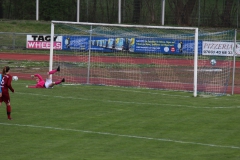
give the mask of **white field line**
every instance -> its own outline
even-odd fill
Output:
[[[156,90],[156,91],[160,91],[160,93],[156,92],[151,92],[151,90],[153,90],[154,91],[154,89],[150,89],[149,90],[148,92],[147,89],[144,89],[138,88],[138,90],[132,90],[124,89],[124,87],[119,87],[115,87],[120,89],[117,89],[109,88],[106,87],[104,90],[116,91],[129,92],[138,93],[147,94],[160,95],[164,95],[172,97],[178,97],[182,98],[191,97],[193,96],[181,95],[179,94],[190,93],[189,91],[177,91],[179,95],[174,95],[170,94],[175,90],[164,90],[162,91],[165,93],[162,93],[161,91],[163,90],[160,90]],[[219,97],[219,96],[206,95],[208,96],[202,96],[202,98],[203,98],[220,99],[221,99],[221,95],[220,98]],[[95,88],[91,88],[89,89],[94,89],[94,90],[98,89],[97,87]],[[232,99],[226,99],[224,100],[228,100],[232,101]],[[226,96],[230,96],[228,93]],[[121,90],[120,88],[123,88]],[[103,88],[98,88],[101,89]]]
[[[38,128],[48,129],[55,130],[67,131],[78,132],[94,134],[105,135],[114,136],[130,138],[141,139],[151,140],[158,141],[169,142],[185,144],[199,145],[204,146],[220,148],[240,149],[240,147],[236,146],[228,146],[212,144],[208,144],[195,142],[191,142],[175,140],[159,138],[144,137],[140,136],[126,135],[117,134],[104,132],[99,132],[83,130],[74,129],[60,128],[52,127],[48,126],[44,126],[28,125],[15,124],[5,123],[0,123],[0,125],[11,126],[25,127]]]
[[[240,106],[230,106],[226,107],[222,106],[214,107],[207,107],[209,106],[203,107],[190,106],[184,105],[171,104],[155,103],[147,103],[135,102],[120,101],[104,100],[99,100],[87,98],[79,98],[73,97],[59,96],[45,95],[39,94],[27,93],[17,92],[14,94],[25,94],[35,96],[50,97],[65,99],[73,99],[78,100],[95,101],[100,101],[106,103],[115,103],[126,104],[130,104],[147,105],[161,106],[165,106],[182,107],[192,108],[207,109],[225,109],[240,108]]]
[[[175,91],[173,90],[164,90],[165,93],[158,93],[154,92],[156,93],[146,91],[147,89],[146,90],[142,89],[142,92],[140,88],[139,91],[133,90],[117,89],[107,88],[106,86],[105,90],[117,91],[128,92],[132,92],[146,94],[150,94],[159,95],[173,97],[178,97],[182,98],[191,97],[193,96],[180,95],[182,92],[182,94],[187,92],[189,91],[177,91],[179,95],[172,95],[171,92]],[[201,98],[206,98],[217,99],[221,99],[221,96],[207,95],[205,96],[201,96]],[[63,84],[63,86],[68,86],[70,85],[68,84]],[[90,88],[88,89],[92,89],[96,90],[98,88]],[[227,100],[232,101],[232,99],[225,99],[227,102]],[[115,87],[118,88],[125,88],[123,87]],[[228,93],[226,96],[230,96]],[[74,86],[75,85],[71,85],[69,86]],[[116,86],[112,86],[110,87],[114,87]],[[161,91],[161,89],[158,90]],[[167,93],[169,94],[164,94]],[[150,88],[149,90],[151,90]],[[171,93],[168,93],[169,92]]]
[[[147,94],[160,95],[164,95],[172,97],[178,97],[182,98],[181,97],[185,98],[187,97],[191,97],[193,96],[179,95],[172,95],[171,92],[175,91],[174,90],[168,91],[170,90],[164,90],[165,93],[160,93],[148,91],[144,89],[138,88],[140,90],[136,91],[138,90],[132,90],[124,89],[125,88],[129,88],[127,87],[122,87],[114,86],[110,86],[112,87],[119,88],[117,89],[109,88],[106,86],[105,90],[117,91],[128,92],[138,93]],[[64,84],[61,86],[80,86],[83,84]],[[206,96],[201,98],[208,98],[217,99],[221,99],[217,96]],[[178,91],[179,94],[184,93],[189,91]],[[94,90],[98,89],[97,87],[95,88],[88,88],[90,89],[94,89]],[[226,99],[224,100],[228,100],[232,101],[232,99]],[[26,86],[26,83],[17,83],[20,84],[25,84]],[[148,89],[151,90],[155,90],[153,89]],[[159,91],[161,91],[160,88]],[[98,88],[101,89],[103,88]],[[229,96],[231,95],[226,95]],[[121,87],[122,89],[120,89]],[[168,93],[169,91],[170,93]]]
[[[148,89],[145,89],[137,88],[140,90],[136,91],[138,90],[133,90],[123,89],[125,88],[129,88],[127,87],[121,87],[115,86],[111,86],[109,87],[114,87],[114,88],[108,88],[107,86],[103,89],[105,90],[117,91],[128,92],[140,93],[145,94],[161,95],[165,95],[175,97],[190,97],[192,96],[177,95],[173,95],[169,93],[170,94],[164,94],[170,92],[174,91],[173,90],[169,91],[168,90],[164,90],[165,93],[158,93],[150,92],[151,90],[155,90],[154,89],[149,89],[150,90],[148,91],[147,91]],[[82,84],[62,84],[62,86],[82,86]],[[98,89],[98,88],[98,87],[94,88],[88,88],[90,89],[94,89],[94,90]],[[26,83],[17,83],[20,84],[25,84],[26,86]],[[155,91],[161,91],[160,89],[158,90]],[[185,92],[183,91],[182,91],[183,94]],[[180,90],[179,95],[181,92],[181,91]],[[30,84],[33,85],[35,84]],[[99,88],[100,89],[101,89],[103,88]],[[118,89],[113,89],[116,88]]]

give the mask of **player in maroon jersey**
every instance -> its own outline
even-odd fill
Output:
[[[60,71],[60,66],[58,66],[58,68],[54,70],[48,72],[48,76],[45,82],[44,79],[40,76],[42,75],[38,74],[32,75],[32,78],[36,78],[36,80],[37,84],[33,86],[26,86],[29,88],[51,88],[55,85],[57,85],[63,82],[65,82],[65,81],[64,77],[62,80],[56,82],[52,82],[52,80],[50,76],[50,75],[55,73],[59,71]]]
[[[11,85],[12,80],[12,76],[10,74],[10,68],[9,66],[5,66],[3,69],[2,74],[2,78],[0,86],[2,90],[2,97],[0,97],[0,106],[2,102],[5,102],[6,106],[7,115],[9,120],[13,119],[11,117],[11,110],[10,99],[9,90],[8,92],[9,88],[14,94],[14,90]]]

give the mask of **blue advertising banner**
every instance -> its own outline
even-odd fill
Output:
[[[89,37],[79,36],[63,36],[62,45],[62,49],[65,50],[84,50],[82,51],[88,50],[89,44]]]
[[[137,53],[151,53],[174,54],[193,54],[194,52],[194,41],[192,40],[176,40],[170,39],[154,38],[150,39],[140,38],[123,38],[119,37],[119,38],[96,37],[92,37],[91,40],[91,45],[89,43],[90,40],[89,36],[63,36],[62,47],[63,50],[73,50],[88,51],[89,49],[89,44],[91,48],[91,50],[103,52],[123,51],[127,51]],[[199,41],[198,52],[200,55],[202,52],[202,41]]]
[[[194,41],[192,40],[178,40],[166,39],[156,38],[149,40],[151,39],[140,39],[136,38],[135,41],[135,47],[134,52],[141,53],[154,53],[173,54],[180,54],[184,53],[193,54],[194,52]],[[202,41],[199,41],[198,48],[198,53],[202,53]]]
[[[89,49],[89,43],[90,39],[89,36],[63,36],[63,44],[62,49],[65,50],[71,50],[88,51]],[[112,49],[107,47],[107,41],[109,41],[109,39],[102,37],[92,37],[91,40],[91,50],[103,52],[114,52],[111,50]]]

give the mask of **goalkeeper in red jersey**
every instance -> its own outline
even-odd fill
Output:
[[[48,76],[45,82],[44,79],[40,76],[42,75],[38,74],[32,75],[32,78],[36,78],[36,80],[37,84],[33,86],[27,86],[25,87],[32,88],[53,88],[54,85],[57,85],[63,83],[61,82],[65,82],[65,81],[64,77],[63,79],[56,82],[53,82],[50,76],[50,75],[60,71],[60,66],[58,66],[58,68],[54,70],[48,72]]]
[[[2,92],[0,99],[0,104],[1,106],[2,102],[5,102],[6,106],[7,115],[9,120],[13,119],[11,117],[11,110],[10,99],[9,90],[11,90],[14,94],[14,90],[11,85],[12,80],[12,76],[10,74],[10,68],[9,66],[5,66],[3,69],[2,74],[2,78],[0,84],[0,85]]]

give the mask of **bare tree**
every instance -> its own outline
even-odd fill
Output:
[[[94,3],[93,10],[93,18],[94,16],[93,20],[94,22],[96,18],[97,8],[97,0],[93,0],[95,1],[92,3]]]
[[[134,0],[133,7],[134,5],[133,13],[133,17],[132,22],[135,23],[139,23],[140,19],[141,7],[140,2],[141,4],[141,0]]]
[[[232,26],[231,25],[231,13],[233,6],[234,2],[233,4],[234,0],[225,0],[225,4],[224,7],[225,5],[222,16],[221,17],[222,22],[223,26],[228,27]]]
[[[178,25],[186,25],[190,26],[191,24],[191,15],[194,9],[195,5],[197,2],[197,0],[187,0],[184,4],[184,0],[168,0],[169,4],[169,5],[171,9],[174,13],[175,19]]]
[[[0,19],[4,18],[3,17],[3,0],[0,0]]]
[[[154,9],[155,3],[152,1],[154,0],[145,0],[145,2],[147,5],[148,10],[150,13],[151,18],[150,18],[152,23],[156,22],[155,21],[155,7]]]
[[[96,20],[97,6],[98,4],[97,3],[98,1],[97,0],[93,0],[92,5],[92,7],[90,9],[90,21],[95,22]]]

